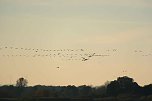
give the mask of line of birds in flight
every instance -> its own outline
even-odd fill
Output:
[[[75,51],[81,51],[82,52],[87,50],[85,49],[45,49],[31,48],[21,48],[15,47],[11,47],[5,46],[7,47],[0,47],[0,50],[7,49],[21,50],[29,51],[33,51],[37,52],[41,51],[46,52],[64,52],[65,51],[69,52],[72,51],[70,52]],[[106,50],[107,52],[112,51],[117,51],[117,49],[110,49],[112,50],[108,49]]]
[[[67,58],[67,60],[77,60],[86,61],[92,58],[93,57],[105,57],[112,56],[108,53],[111,52],[117,52],[118,49],[107,49],[103,51],[105,52],[109,52],[105,54],[106,53],[102,54],[98,54],[94,52],[95,53],[91,52],[87,52],[89,51],[85,49],[47,49],[31,48],[24,48],[12,47],[6,46],[4,47],[0,47],[0,51],[3,50],[12,50],[27,51],[34,52],[34,55],[33,53],[29,55],[27,54],[13,54],[15,55],[11,54],[11,55],[9,54],[5,55],[7,54],[0,55],[0,56],[7,57],[50,57],[57,58],[55,57],[62,58]],[[145,54],[145,52],[141,50],[134,50],[134,51],[136,54],[141,53],[142,53],[142,56],[152,56],[152,54],[151,53]],[[43,54],[40,52],[44,52]]]
[[[66,51],[86,51],[83,49],[45,49],[31,48],[25,48],[11,47],[0,47],[0,50],[6,49],[10,49],[21,50],[31,51],[31,50],[36,52],[40,51],[47,52],[52,52],[50,51],[54,52],[58,52],[61,51],[59,52]]]
[[[0,56],[7,57],[52,57],[67,58],[67,60],[77,60],[86,61],[93,57],[106,57],[111,55],[107,54],[98,54],[90,52],[85,52],[88,50],[84,49],[46,49],[30,48],[21,48],[13,47],[9,47],[5,46],[7,47],[1,47],[0,50],[7,50],[5,49],[10,50],[8,49],[13,50],[31,51],[36,53],[34,55],[32,54],[33,55],[20,54],[12,55],[14,54],[8,55],[10,54],[4,55],[6,54],[0,55]],[[118,49],[113,49],[109,50],[110,49],[106,50],[107,52],[111,51],[116,52],[117,50]],[[37,52],[46,52],[44,53],[46,54],[41,54]],[[49,53],[45,53],[47,52],[49,52]],[[69,53],[66,53],[67,52]],[[76,53],[77,52],[79,53]]]
[[[142,53],[142,56],[152,56],[152,53],[149,52],[145,53],[144,51],[140,50],[134,50],[135,53]]]
[[[67,60],[79,60],[86,61],[90,59],[92,57],[99,56],[106,57],[111,55],[101,54],[103,55],[99,54],[101,55],[95,55],[95,53],[93,54],[63,54],[59,53],[57,54],[50,54],[42,55],[38,54],[36,55],[32,55],[32,56],[33,57],[35,58],[36,57],[50,57],[57,58],[55,57],[62,58],[67,58]],[[0,56],[7,57],[31,57],[31,56],[31,55],[0,55]],[[82,58],[79,58],[80,57]]]

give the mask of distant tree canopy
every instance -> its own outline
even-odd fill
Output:
[[[10,85],[8,85],[0,86],[0,98],[11,98],[24,97],[39,98],[43,97],[58,98],[99,98],[106,97],[117,96],[117,97],[122,94],[127,95],[135,95],[144,96],[148,96],[152,95],[152,84],[146,85],[142,87],[139,86],[132,78],[125,76],[123,77],[118,77],[117,80],[111,81],[112,82],[107,82],[106,84],[101,86],[95,87],[84,85],[79,86],[77,87],[73,85],[63,86],[49,86],[41,85],[31,86],[27,86],[28,81],[24,78],[19,78],[16,82],[16,86]],[[152,101],[152,100],[145,100],[148,101]],[[137,99],[136,101],[138,101]]]
[[[19,78],[16,82],[16,86],[19,87],[26,87],[28,83],[28,81],[22,77],[23,78]]]
[[[148,95],[152,94],[152,84],[148,84],[150,85],[145,85],[142,89],[142,94],[144,95]]]
[[[134,92],[138,90],[140,87],[136,82],[135,83],[133,79],[126,76],[122,77],[118,77],[117,80],[111,81],[109,85],[107,87],[107,93],[110,95],[116,95],[122,93]]]

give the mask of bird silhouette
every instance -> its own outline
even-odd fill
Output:
[[[113,49],[113,51],[117,51],[117,49]]]
[[[88,57],[92,57],[96,54],[94,52],[93,54],[88,56]]]
[[[89,59],[87,59],[83,57],[82,56],[82,61],[87,61]]]
[[[83,51],[85,50],[81,49],[79,50]]]
[[[137,52],[137,50],[136,50],[133,52]]]

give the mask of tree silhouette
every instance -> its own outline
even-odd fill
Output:
[[[142,89],[142,93],[145,95],[151,95],[152,93],[152,84],[148,84],[150,85],[145,85]]]
[[[135,83],[133,79],[126,76],[122,77],[118,77],[117,80],[112,81],[107,87],[107,93],[110,95],[117,95],[121,93],[121,94],[124,93],[132,93],[138,91],[138,90],[140,87],[136,82]]]
[[[26,87],[28,83],[28,81],[22,77],[20,78],[16,81],[16,86],[19,87]]]

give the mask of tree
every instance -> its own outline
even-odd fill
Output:
[[[110,95],[116,95],[124,93],[130,93],[137,92],[139,90],[140,86],[135,82],[134,81],[133,79],[126,76],[122,77],[118,77],[117,80],[111,81],[111,82],[107,87],[107,93]]]
[[[145,85],[142,89],[143,96],[144,95],[152,95],[152,84],[148,84],[150,85]]]
[[[112,95],[116,96],[117,95],[118,95],[120,87],[119,83],[117,82],[119,81],[113,80],[115,81],[111,81],[111,82],[107,87],[107,94],[111,96]]]
[[[79,91],[79,96],[82,97],[91,97],[92,93],[92,90],[91,86],[82,85],[78,87]]]
[[[16,81],[16,86],[19,87],[26,87],[28,82],[27,80],[22,77],[20,78]]]

